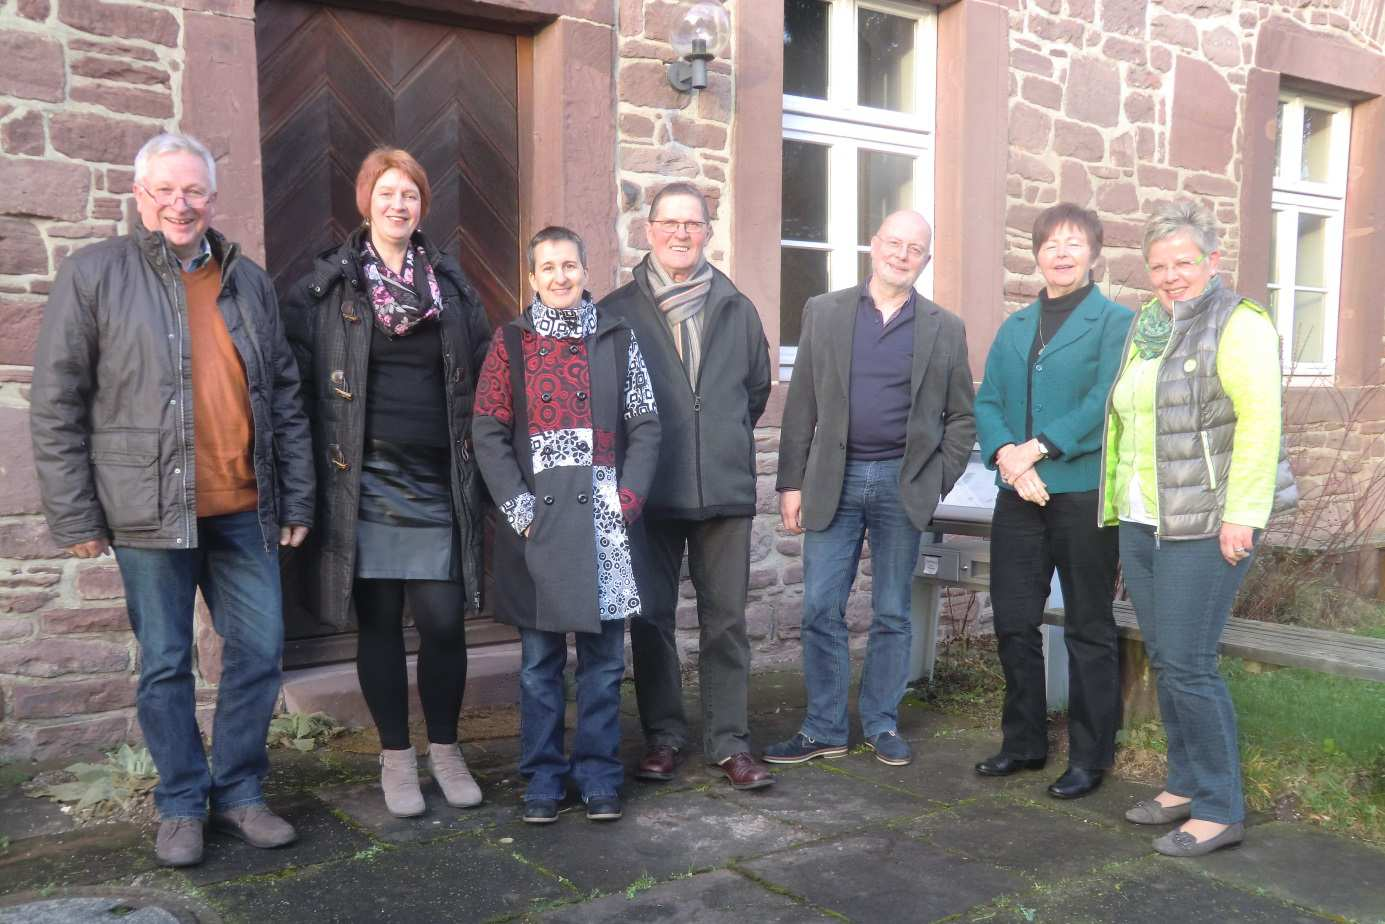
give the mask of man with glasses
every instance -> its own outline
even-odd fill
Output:
[[[658,469],[643,516],[644,539],[631,535],[637,575],[641,583],[642,613],[631,621],[636,693],[647,749],[634,775],[645,780],[672,780],[688,735],[674,627],[684,547],[696,596],[700,634],[699,665],[706,759],[720,766],[735,789],[758,789],[772,784],[773,776],[750,756],[747,709],[750,651],[745,619],[752,523],[756,504],[754,426],[766,406],[772,381],[767,342],[755,307],[726,276],[705,261],[705,247],[711,236],[710,211],[703,195],[694,185],[674,181],[653,197],[648,225],[649,254],[633,271],[634,280],[604,298],[599,308],[626,319],[637,332],[659,404],[663,432]]]
[[[906,688],[911,636],[911,585],[921,537],[939,501],[963,473],[974,440],[973,387],[962,320],[918,294],[913,286],[930,260],[931,228],[918,212],[900,211],[887,216],[871,240],[871,275],[862,284],[815,297],[805,305],[796,360],[782,423],[777,485],[783,529],[803,535],[804,603],[801,632],[808,709],[798,734],[767,749],[764,760],[783,765],[846,755],[848,740],[848,700],[851,669],[845,609],[867,533],[870,542],[872,619],[859,693],[859,712],[866,745],[887,765],[908,765],[913,754],[897,728],[898,705]]]
[[[140,222],[127,235],[88,246],[62,261],[44,313],[32,384],[32,438],[45,515],[54,541],[80,560],[95,558],[114,548],[141,657],[136,713],[159,773],[157,857],[166,866],[188,866],[203,859],[203,824],[210,808],[212,825],[259,847],[277,847],[295,840],[294,828],[265,807],[261,784],[270,769],[264,741],[279,691],[283,627],[277,547],[301,545],[313,520],[314,489],[311,438],[299,393],[298,371],[282,332],[274,293],[267,274],[210,226],[216,199],[215,162],[203,144],[185,135],[161,134],[148,141],[136,156],[134,192]],[[200,588],[224,647],[209,763],[199,732],[192,669],[194,598]]]

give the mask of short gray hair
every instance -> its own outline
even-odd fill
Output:
[[[151,160],[164,155],[181,152],[192,154],[202,159],[209,177],[210,192],[215,192],[217,187],[215,159],[207,147],[195,138],[189,135],[178,133],[161,133],[151,138],[141,147],[134,160],[135,181],[140,181],[146,176]]]
[[[1219,249],[1219,237],[1216,220],[1210,209],[1191,199],[1184,198],[1157,205],[1146,226],[1143,238],[1142,253],[1147,261],[1153,244],[1181,233],[1187,233],[1205,256]]]

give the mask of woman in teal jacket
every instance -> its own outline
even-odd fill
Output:
[[[1098,485],[1106,398],[1119,367],[1132,313],[1104,297],[1090,280],[1090,265],[1101,253],[1102,227],[1096,213],[1064,202],[1042,212],[1035,221],[1031,245],[1046,286],[1037,300],[1004,321],[990,350],[975,406],[982,458],[998,472],[999,491],[993,516],[991,598],[1006,688],[1002,717],[1003,743],[1000,753],[976,764],[978,774],[1004,777],[1019,770],[1043,768],[1047,755],[1046,687],[1040,627],[1054,569],[1058,570],[1065,606],[1065,641],[1069,657],[1069,767],[1048,790],[1056,798],[1077,798],[1094,790],[1113,761],[1120,706],[1116,632],[1111,608],[1118,559],[1116,530],[1099,527]]]

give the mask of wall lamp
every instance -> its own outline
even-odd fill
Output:
[[[690,4],[686,12],[673,30],[671,43],[679,59],[668,64],[668,76],[673,87],[683,92],[705,89],[708,84],[708,63],[716,58],[724,49],[730,30],[728,13],[719,0],[700,0]]]

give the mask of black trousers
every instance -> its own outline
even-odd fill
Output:
[[[417,669],[418,688],[430,743],[455,744],[467,673],[467,653],[464,622],[465,600],[461,581],[402,580],[357,578],[353,590],[358,622],[357,672],[362,691],[377,727],[382,749],[405,749],[410,747],[408,685],[402,618],[406,601],[420,635]]]
[[[750,653],[745,614],[748,585],[752,517],[725,517],[703,521],[644,518],[644,541],[632,542],[632,552],[642,600],[642,613],[630,621],[630,632],[638,709],[647,744],[684,748],[689,731],[682,701],[680,665],[675,637],[675,619],[684,546],[696,595],[700,631],[699,672],[705,757],[714,763],[750,748],[747,720]]]
[[[1091,770],[1112,767],[1121,711],[1116,627],[1111,610],[1119,555],[1117,529],[1099,527],[1097,491],[1052,494],[1046,507],[1024,501],[1012,490],[1001,489],[997,499],[993,518],[991,596],[1000,659],[1007,684],[1002,717],[1003,754],[1018,759],[1039,758],[1047,755],[1047,704],[1041,630],[1044,605],[1055,566],[1058,572],[1065,605],[1065,642],[1069,658],[1069,724],[1070,764]]]

